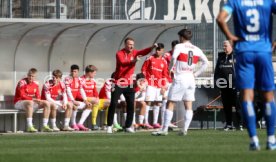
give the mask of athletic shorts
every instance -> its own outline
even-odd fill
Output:
[[[274,80],[274,72],[272,62],[272,53],[268,52],[244,52],[242,53],[237,53],[236,56],[236,87],[241,90],[244,89],[256,89],[264,91],[271,91],[275,89]]]
[[[61,105],[63,105],[63,101],[56,101],[57,104],[55,104],[56,106],[56,110],[58,110],[60,112],[64,111],[64,110]]]
[[[168,100],[173,101],[195,101],[195,83],[194,79],[188,79],[184,81],[178,81],[174,80],[169,90],[168,96]]]
[[[25,102],[29,102],[31,100],[19,100],[21,101],[17,101],[14,106],[16,108],[14,109],[21,110],[25,111],[25,107],[24,106]],[[39,106],[36,102],[31,101],[33,102],[33,110],[34,112],[40,109],[42,108],[40,107]]]
[[[105,103],[107,99],[99,99],[99,101],[98,105],[96,105],[98,108],[98,110],[104,110],[105,108]]]
[[[79,106],[76,108],[81,110],[86,108],[86,104],[83,102],[78,101],[79,102]]]
[[[146,96],[145,101],[152,101],[150,102],[155,101],[162,101],[161,88],[159,88],[151,86],[147,86],[146,92]]]

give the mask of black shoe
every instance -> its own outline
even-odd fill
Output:
[[[92,125],[92,130],[99,130],[99,127],[96,125]]]

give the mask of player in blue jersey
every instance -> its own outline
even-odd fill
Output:
[[[229,40],[235,44],[236,60],[236,71],[237,75],[236,80],[236,86],[242,91],[242,112],[251,140],[249,148],[251,150],[260,150],[259,140],[258,139],[256,129],[256,118],[253,105],[254,89],[255,88],[261,91],[264,99],[264,111],[267,127],[267,150],[276,150],[276,145],[274,132],[275,132],[274,126],[275,126],[276,109],[275,105],[273,92],[274,88],[274,73],[272,63],[272,45],[271,41],[272,25],[272,13],[276,13],[276,0],[228,0],[219,14],[217,18],[218,25]],[[225,20],[230,16],[231,14],[234,20],[235,36],[231,33]]]

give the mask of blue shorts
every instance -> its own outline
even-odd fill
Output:
[[[244,89],[256,89],[264,91],[272,91],[275,89],[274,80],[274,72],[272,62],[272,53],[268,52],[244,52],[242,53],[236,53],[236,84],[237,88],[241,90]]]

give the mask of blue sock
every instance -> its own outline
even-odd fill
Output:
[[[243,118],[245,121],[249,135],[250,137],[257,136],[256,125],[256,118],[254,109],[253,104],[252,102],[247,102],[243,101],[242,104],[242,112]]]
[[[275,102],[273,101],[269,102],[268,101],[265,105],[265,109],[264,111],[267,129],[267,135],[269,136],[274,135],[275,130],[274,126],[275,126],[276,111]]]

